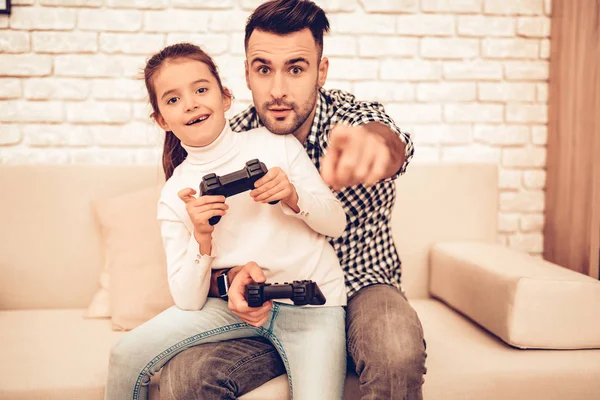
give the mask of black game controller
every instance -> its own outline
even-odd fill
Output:
[[[247,162],[245,168],[226,175],[219,176],[214,173],[209,174],[204,176],[200,185],[200,195],[221,195],[227,197],[233,196],[242,192],[254,189],[255,182],[266,174],[268,170],[264,163],[260,162],[257,158]],[[220,220],[222,216],[214,216],[209,219],[209,225],[216,225]],[[269,204],[277,204],[279,200],[269,202]]]
[[[301,281],[294,281],[291,283],[278,284],[260,283],[248,284],[245,288],[245,298],[248,303],[249,307],[258,307],[262,306],[264,302],[273,299],[291,299],[295,305],[324,305],[327,300],[316,283],[310,280],[303,280]]]

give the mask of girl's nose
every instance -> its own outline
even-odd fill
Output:
[[[187,103],[186,111],[192,111],[199,108],[199,107],[198,103],[194,100],[191,101]]]

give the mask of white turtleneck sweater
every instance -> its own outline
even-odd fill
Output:
[[[158,206],[158,217],[165,248],[170,289],[176,305],[184,310],[200,310],[204,305],[208,296],[211,270],[243,265],[254,260],[263,270],[269,283],[280,283],[308,279],[317,282],[327,300],[325,306],[338,306],[347,304],[343,273],[336,254],[324,235],[338,238],[346,227],[346,216],[341,205],[324,182],[302,146],[293,135],[274,135],[264,127],[240,133],[233,132],[226,121],[225,128],[214,142],[204,147],[183,146],[189,155],[175,170],[171,178],[165,183]],[[185,204],[177,195],[179,190],[189,187],[199,192],[199,185],[203,176],[212,172],[220,176],[242,169],[246,162],[257,157],[267,168],[280,167],[286,174],[298,193],[300,213],[296,213],[280,201],[276,206],[253,201],[248,191],[225,199],[230,208],[215,227],[212,237],[212,250],[210,255],[200,255],[199,246],[193,235],[193,225],[185,208]],[[291,300],[277,300],[291,305]]]

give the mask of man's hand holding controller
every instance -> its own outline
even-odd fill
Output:
[[[194,197],[196,191],[190,188],[186,188],[179,191],[178,195],[181,200],[185,202],[187,212],[194,227],[194,236],[199,245],[201,254],[204,255],[211,253],[212,233],[215,228],[208,223],[209,219],[215,216],[224,216],[229,207],[225,202],[225,196],[207,196]]]
[[[253,283],[261,283],[267,281],[262,269],[254,262],[250,262],[243,266],[231,268],[228,273],[231,282],[228,291],[228,308],[243,321],[250,325],[258,327],[263,325],[268,319],[268,314],[272,307],[272,301],[267,301],[260,307],[255,308],[249,307],[244,295],[246,285]]]

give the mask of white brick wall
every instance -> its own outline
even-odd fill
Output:
[[[359,99],[381,101],[400,126],[412,132],[416,147],[414,163],[447,161],[494,162],[499,164],[500,209],[498,216],[500,242],[538,255],[543,249],[542,239],[547,131],[548,68],[551,0],[316,0],[328,13],[333,32],[325,40],[325,54],[332,61],[327,86],[353,91]],[[203,46],[216,58],[224,81],[235,93],[234,113],[252,101],[243,76],[243,34],[246,17],[263,0],[13,0],[13,15],[0,17],[0,163],[159,163],[161,133],[148,119],[150,112],[139,76],[146,58],[168,44],[189,40]]]

